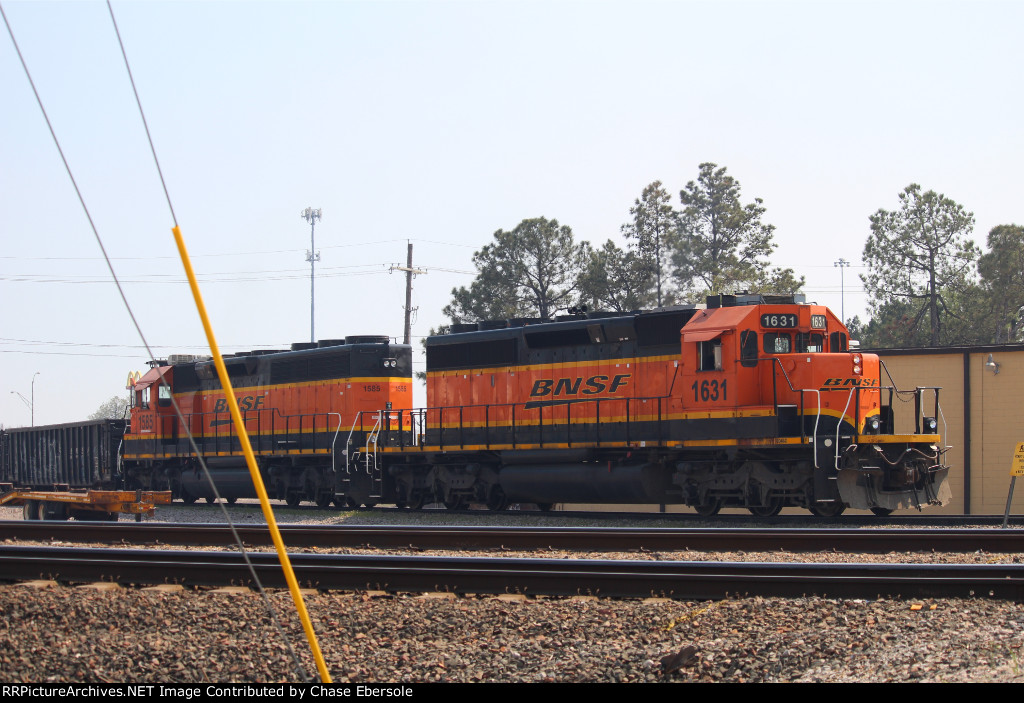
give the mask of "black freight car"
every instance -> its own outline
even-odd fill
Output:
[[[102,419],[68,424],[5,429],[0,437],[0,483],[11,484],[15,487],[40,490],[113,489],[121,486],[122,480],[119,464],[119,451],[127,424],[125,420]]]

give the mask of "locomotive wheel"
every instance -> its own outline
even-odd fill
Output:
[[[325,493],[321,492],[323,493],[318,494],[315,502],[317,506],[321,509],[326,509],[330,507],[335,497],[330,493]]]
[[[778,515],[781,511],[783,506],[782,501],[778,499],[774,499],[769,501],[767,505],[761,506],[752,506],[747,509],[754,515],[758,517],[772,517]]]
[[[361,505],[361,503],[353,499],[352,497],[346,496],[345,500],[347,508],[354,509],[358,509]]]
[[[536,503],[538,510],[542,512],[548,512],[553,508],[553,503]]]
[[[409,499],[406,504],[406,507],[413,510],[418,510],[422,509],[425,503],[425,495],[422,493],[414,493]]]
[[[298,508],[302,500],[301,494],[293,492],[290,492],[286,497],[286,503],[288,507],[293,508]]]
[[[843,502],[836,501],[831,503],[814,503],[808,508],[810,512],[816,516],[826,518],[830,518],[839,516],[845,511],[846,506]]]
[[[237,496],[232,496],[225,499],[228,504],[234,505],[237,501]]]
[[[505,493],[500,486],[494,486],[489,493],[486,503],[488,509],[494,511],[500,511],[505,509],[508,505],[508,501]]]
[[[23,504],[23,520],[38,520],[38,512],[37,501],[29,500]]]
[[[893,513],[893,509],[885,508],[876,506],[869,509],[873,514],[880,517],[887,517]]]
[[[465,498],[462,496],[455,496],[451,498],[444,500],[445,507],[449,510],[459,510],[465,508]]]
[[[215,503],[216,499],[215,497],[211,496],[206,496],[205,500],[207,504],[211,504]]]
[[[720,499],[713,499],[708,499],[708,502],[693,506],[698,515],[704,517],[710,517],[718,514],[722,507]]]
[[[345,496],[335,496],[333,499],[333,503],[336,508],[341,509],[345,509],[347,506],[347,502]]]
[[[197,497],[192,495],[186,491],[182,489],[181,496],[181,500],[186,504],[193,504],[197,501]]]

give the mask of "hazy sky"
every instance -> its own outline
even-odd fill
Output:
[[[760,196],[777,231],[774,263],[806,276],[808,299],[840,308],[839,256],[855,263],[846,273],[846,317],[865,311],[858,264],[874,210],[898,207],[897,194],[912,181],[945,194],[976,214],[978,243],[995,224],[1022,223],[1019,170],[1024,158],[1021,87],[1023,2],[440,2],[114,2],[114,9],[175,208],[224,352],[283,346],[309,338],[309,228],[299,215],[309,205],[324,212],[317,230],[317,338],[374,333],[401,337],[405,278],[387,267],[405,261],[407,239],[415,244],[415,264],[431,271],[415,280],[416,336],[439,324],[452,287],[469,284],[472,252],[524,218],[553,217],[596,245],[615,237],[645,185],[659,179],[675,197],[704,160],[723,165],[742,185],[744,202]],[[0,301],[0,423],[27,426],[30,411],[12,390],[29,397],[35,371],[36,424],[80,420],[123,387],[128,371],[145,369],[146,356],[118,297],[6,32],[0,30]],[[15,2],[2,4],[85,199],[148,340],[162,353],[202,353],[205,341],[172,243],[172,225],[104,2]]]

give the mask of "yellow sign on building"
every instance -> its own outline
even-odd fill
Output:
[[[1012,462],[1011,471],[1011,477],[1024,476],[1024,442],[1018,444],[1017,443]]]

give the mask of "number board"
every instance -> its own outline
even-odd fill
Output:
[[[761,317],[761,326],[765,328],[795,328],[799,322],[796,314],[763,314]]]
[[[826,315],[811,315],[811,327],[817,329],[822,329],[826,328]]]

